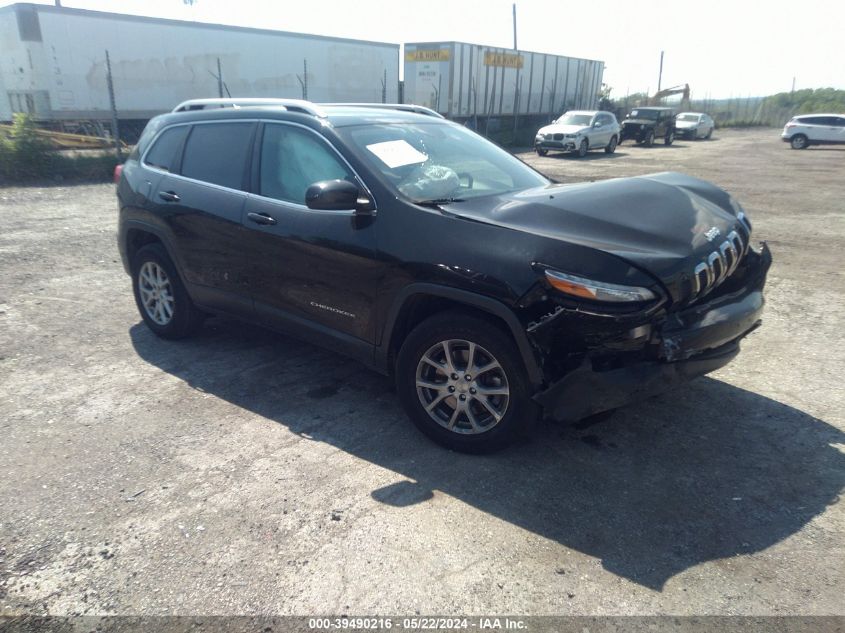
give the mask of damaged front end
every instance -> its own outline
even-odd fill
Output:
[[[707,295],[685,304],[662,297],[646,305],[632,308],[586,305],[547,293],[539,304],[544,308],[526,328],[530,340],[541,361],[546,381],[545,386],[534,398],[552,418],[573,421],[666,391],[690,379],[713,371],[727,364],[739,353],[739,341],[759,326],[764,303],[763,289],[772,258],[764,242],[758,250],[751,248],[729,278]]]

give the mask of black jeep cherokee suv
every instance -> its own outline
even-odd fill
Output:
[[[656,139],[662,139],[665,145],[671,145],[675,138],[675,112],[671,108],[661,107],[640,107],[632,110],[622,122],[621,126],[619,144],[628,139],[635,140],[637,144],[642,144],[648,147],[652,147]]]
[[[366,106],[324,106],[293,101],[276,107],[200,110],[153,118],[123,169],[117,190],[120,210],[118,243],[142,319],[161,338],[179,338],[192,332],[207,313],[226,313],[287,332],[349,355],[393,377],[404,409],[424,433],[449,448],[483,452],[503,445],[544,410],[550,417],[573,420],[611,409],[721,367],[738,354],[740,340],[759,325],[770,255],[765,245],[751,246],[751,223],[735,199],[710,183],[673,173],[568,185],[556,184],[468,129],[435,116]]]

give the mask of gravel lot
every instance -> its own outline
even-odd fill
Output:
[[[543,172],[566,182],[675,170],[710,179],[739,197],[774,254],[764,326],[750,337],[734,364],[683,389],[628,408],[601,422],[567,427],[544,423],[532,441],[489,457],[452,454],[431,444],[406,420],[385,379],[327,351],[227,320],[211,319],[198,338],[176,343],[158,340],[140,323],[115,246],[116,211],[113,185],[0,188],[0,614],[344,614],[845,614],[845,512],[839,498],[845,484],[845,301],[845,147],[790,151],[774,130],[722,131],[712,140],[644,148],[624,144],[613,157],[596,152],[587,158],[521,155]]]

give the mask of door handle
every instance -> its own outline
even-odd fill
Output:
[[[159,197],[163,200],[170,202],[180,202],[180,196],[172,191],[159,191]]]
[[[276,225],[277,223],[276,219],[268,215],[260,213],[249,212],[247,215],[248,219],[257,224],[264,225]]]

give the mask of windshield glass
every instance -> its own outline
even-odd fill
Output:
[[[656,120],[658,116],[659,111],[655,110],[641,109],[636,109],[631,111],[630,117],[632,118],[652,120]]]
[[[556,121],[557,124],[570,125],[589,126],[593,116],[589,114],[584,114],[566,113]]]
[[[701,115],[691,114],[682,114],[677,117],[678,120],[683,121],[688,121],[695,122],[699,121],[699,116]]]
[[[337,128],[337,132],[356,149],[356,153],[376,172],[382,174],[387,184],[400,194],[414,202],[457,200],[511,192],[537,186],[547,185],[550,181],[502,149],[463,127],[442,122],[407,124],[372,124]]]

